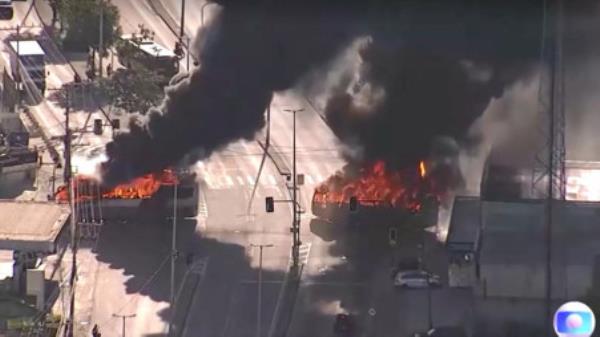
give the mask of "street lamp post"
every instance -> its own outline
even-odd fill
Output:
[[[99,30],[99,45],[98,49],[99,57],[99,77],[103,77],[103,59],[104,43],[103,30],[104,22],[103,24],[104,18],[104,4],[102,0],[100,0],[100,6],[99,11],[100,9]]]
[[[172,311],[171,318],[169,322],[168,329],[170,335],[173,329],[173,322],[175,318],[175,311],[173,310],[175,307],[175,271],[177,255],[176,239],[177,229],[177,210],[178,188],[178,184],[176,181],[174,185],[173,202],[173,210],[172,233],[171,258],[170,285],[170,300]]]
[[[305,110],[303,109],[287,109],[283,111],[289,112],[293,114],[293,138],[292,145],[293,149],[292,162],[292,183],[293,192],[292,196],[293,210],[293,221],[291,230],[293,235],[293,243],[292,252],[293,266],[298,269],[299,265],[299,249],[301,244],[300,237],[300,213],[298,208],[297,195],[297,180],[296,157],[296,114]]]
[[[113,317],[122,319],[122,337],[126,337],[126,319],[136,317],[136,314],[127,315],[123,315],[113,314]]]
[[[263,249],[266,248],[270,248],[274,246],[273,244],[251,244],[251,247],[255,248],[259,248],[259,266],[258,273],[257,296],[257,314],[256,333],[256,337],[260,337],[261,335],[262,306],[262,271]]]
[[[183,38],[185,34],[185,0],[181,0],[181,9],[180,28],[180,35],[179,37],[180,43],[183,43]]]

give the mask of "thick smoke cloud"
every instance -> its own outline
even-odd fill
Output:
[[[203,157],[230,142],[242,138],[252,138],[264,125],[263,114],[274,92],[290,88],[302,75],[323,65],[358,36],[370,36],[372,41],[361,53],[363,64],[359,85],[348,81],[339,83],[327,106],[327,116],[330,126],[342,140],[360,144],[369,158],[382,158],[391,163],[403,164],[425,157],[433,138],[440,136],[461,137],[494,97],[500,96],[506,86],[529,71],[539,55],[542,1],[505,0],[501,1],[414,1],[292,0],[284,1],[218,0],[224,9],[205,33],[205,45],[200,56],[201,68],[169,90],[163,107],[150,113],[147,122],[131,126],[131,133],[118,136],[107,148],[109,160],[104,167],[104,181],[113,182],[160,169],[178,162],[193,149]],[[357,113],[362,107],[356,104],[356,93],[365,92],[365,85],[372,90],[366,93],[370,114]]]
[[[244,1],[216,1],[225,8],[206,33],[205,45],[200,56],[201,68],[171,88],[162,107],[149,113],[147,122],[131,124],[131,133],[120,135],[107,146],[108,161],[103,168],[103,178],[106,183],[115,183],[141,174],[158,170],[179,161],[192,150],[204,156],[234,140],[251,137],[264,126],[263,114],[272,97],[272,92],[289,88],[301,74],[330,58],[358,32],[357,20],[351,18],[354,7],[341,0],[324,6],[316,2],[312,5],[307,1]]]
[[[465,139],[469,127],[486,108],[492,98],[501,96],[508,85],[532,71],[539,58],[541,6],[523,1],[505,1],[501,4],[462,1],[407,7],[397,24],[377,26],[371,33],[372,41],[363,48],[360,54],[363,63],[359,80],[340,86],[340,90],[332,95],[327,105],[327,114],[329,123],[338,136],[351,142],[362,144],[366,160],[384,159],[389,163],[403,166],[428,156],[433,140],[439,137],[448,137],[468,143],[478,143],[478,139]],[[375,112],[365,113],[356,98],[364,89],[381,88],[385,93],[385,99],[374,107]]]

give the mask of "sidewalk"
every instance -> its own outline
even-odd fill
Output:
[[[92,320],[96,279],[99,264],[92,249],[86,247],[78,250],[77,259],[77,273],[75,311],[75,336],[88,337],[92,327]],[[71,267],[73,255],[71,250],[67,249],[62,257],[58,254],[48,257],[46,261],[47,266],[46,271],[46,279],[57,282],[59,286],[60,294],[48,294],[56,297],[56,301],[51,309],[51,313],[55,315],[59,315],[64,319],[70,305],[69,288],[69,281],[71,273]]]

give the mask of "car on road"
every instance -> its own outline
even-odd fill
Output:
[[[446,327],[437,327],[425,332],[420,332],[412,334],[410,337],[465,337],[467,336],[465,332],[464,328],[457,326],[448,326]]]
[[[342,313],[335,316],[334,329],[333,328],[335,336],[352,336],[354,332],[355,328],[354,319],[352,315],[346,313]]]
[[[439,276],[428,272],[423,270],[413,270],[409,271],[402,271],[397,273],[394,279],[394,284],[396,287],[411,288],[420,288],[437,287],[441,286],[441,281]]]

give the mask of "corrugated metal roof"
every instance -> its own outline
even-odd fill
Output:
[[[480,257],[481,263],[502,264],[539,264],[544,262],[545,256],[545,200],[540,200],[517,202],[485,202],[483,208],[483,216],[484,228],[482,234],[482,243]],[[579,256],[579,262],[574,259],[568,263],[573,264],[583,263],[600,252],[600,203],[572,201],[555,201],[555,215],[553,227],[553,236],[554,248],[560,250],[561,259],[570,256]]]
[[[0,200],[0,249],[16,250],[29,251],[27,250],[42,251],[52,250],[57,237],[68,218],[70,213],[68,207],[54,203],[34,202],[22,202],[10,200]]]
[[[19,55],[26,56],[41,55],[45,55],[45,53],[40,45],[37,41],[33,40],[24,40],[20,41],[10,41],[11,48],[15,51],[19,50]],[[18,43],[18,48],[17,46]]]

